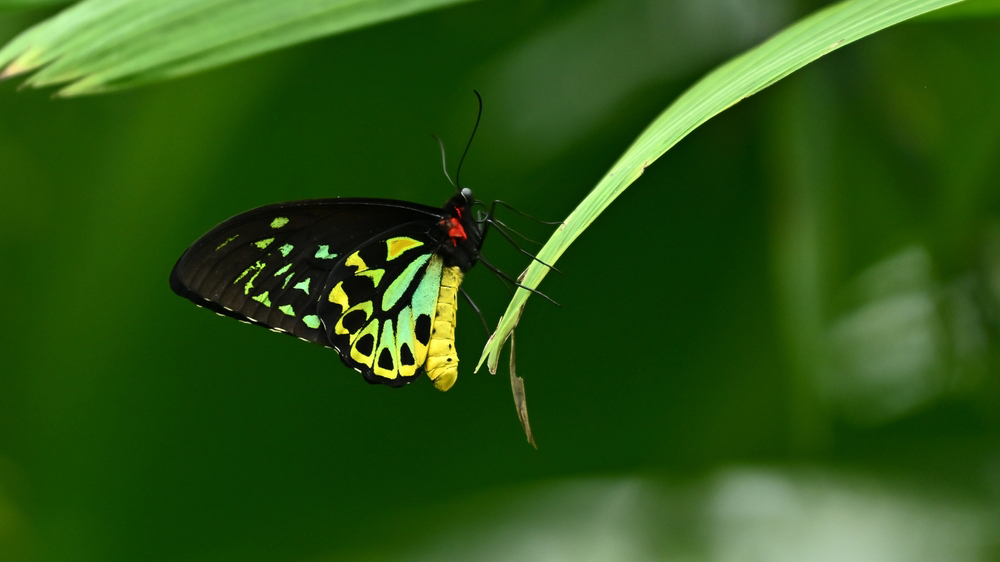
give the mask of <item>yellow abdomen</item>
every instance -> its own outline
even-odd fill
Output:
[[[458,355],[455,346],[455,332],[458,289],[461,283],[463,274],[459,267],[445,267],[442,273],[441,283],[435,309],[426,361],[424,367],[430,379],[439,390],[446,391],[453,385],[457,378]]]

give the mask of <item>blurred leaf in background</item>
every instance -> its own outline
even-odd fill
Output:
[[[3,74],[14,75],[42,68],[26,83],[37,87],[74,82],[61,91],[61,95],[75,95],[116,89],[188,74],[296,43],[459,2],[464,0],[290,0],[282,2],[258,0],[85,0],[19,36],[0,51],[0,65],[7,66]]]
[[[378,553],[387,557],[423,561],[446,560],[544,560],[587,561],[620,560],[850,560],[864,562],[948,560],[958,562],[988,559],[990,552],[981,546],[992,541],[996,527],[985,523],[989,515],[980,503],[933,496],[904,485],[885,485],[858,475],[796,470],[789,471],[732,467],[698,480],[669,483],[651,478],[584,479],[525,490],[505,497],[483,496],[455,505],[449,513],[458,523],[455,529],[416,542],[407,553]],[[371,559],[370,551],[358,555],[353,559]]]
[[[179,80],[161,81],[192,58],[115,75],[105,64],[173,52],[165,36],[121,25],[77,53],[93,55],[94,67],[49,66],[26,78],[39,85],[62,75],[81,91],[147,84],[104,96],[51,100],[50,93],[0,84],[1,294],[5,295],[0,377],[0,560],[514,560],[993,560],[999,551],[1000,389],[998,370],[1000,79],[995,2],[972,0],[893,27],[817,61],[705,123],[664,155],[577,240],[543,288],[565,307],[529,306],[518,329],[518,373],[530,388],[532,425],[542,449],[525,446],[504,378],[471,373],[472,357],[486,339],[467,306],[459,313],[458,341],[467,367],[447,395],[419,382],[402,389],[368,386],[329,351],[217,318],[174,297],[165,283],[174,260],[193,239],[226,217],[264,203],[329,196],[378,196],[441,205],[451,194],[430,132],[443,136],[452,154],[460,151],[476,109],[472,87],[485,95],[483,123],[462,175],[482,198],[500,198],[533,215],[554,220],[567,215],[647,125],[700,76],[828,3],[787,0],[752,2],[593,1],[442,3],[367,21],[376,25],[275,52]],[[0,35],[10,39],[3,56],[20,57],[27,38],[106,1],[88,0],[57,14],[25,10],[0,14]],[[499,317],[510,295],[477,267],[464,284],[491,319]],[[514,249],[492,237],[484,252],[512,273],[527,265]],[[261,48],[196,52],[257,54],[329,33],[324,31]],[[549,232],[512,213],[500,217],[535,239]],[[172,9],[197,5],[186,2],[120,3]],[[112,47],[132,29],[135,50]]]

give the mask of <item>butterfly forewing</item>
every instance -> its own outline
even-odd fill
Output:
[[[366,241],[403,224],[419,223],[424,230],[440,216],[440,209],[392,201],[369,199],[328,199],[271,205],[243,213],[221,224],[194,243],[177,262],[171,275],[171,285],[175,292],[220,313],[294,335],[309,341],[329,346],[317,309],[321,291],[327,286],[330,272]]]

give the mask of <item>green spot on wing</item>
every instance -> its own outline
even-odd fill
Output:
[[[307,325],[309,328],[316,329],[320,327],[321,323],[319,318],[315,315],[308,315],[303,317],[303,323]]]
[[[288,224],[289,220],[287,217],[276,217],[270,224],[271,228],[278,229],[276,228],[281,228],[287,224]]]
[[[397,329],[396,330],[395,342],[397,351],[397,358],[400,354],[399,350],[405,344],[411,352],[416,349],[415,342],[415,328],[414,315],[412,306],[406,306],[399,312],[396,322]]]
[[[270,307],[271,303],[268,297],[270,291],[265,291],[259,295],[252,297],[252,299],[261,303],[265,306]]]
[[[381,305],[383,310],[389,311],[398,301],[403,295],[412,282],[420,268],[424,267],[432,254],[426,254],[419,257],[409,264],[402,273],[395,278],[384,291]]]
[[[434,254],[411,300],[414,317],[424,314],[433,316],[441,283],[443,260],[438,256]]]
[[[332,259],[336,258],[339,254],[333,254],[329,253],[329,245],[319,245],[316,253],[314,257],[320,259]]]
[[[288,275],[285,280],[282,286],[282,289],[285,289],[290,281],[294,276],[294,272]]]
[[[291,305],[283,305],[278,308],[278,310],[290,316],[295,316],[295,313]]]
[[[230,242],[238,237],[239,236],[238,234],[229,238],[220,244],[216,249],[216,251],[220,250],[221,248],[225,246]]]
[[[305,280],[298,283],[293,286],[293,289],[299,289],[303,291],[308,295],[309,293],[309,287],[311,279],[307,277]]]
[[[286,244],[282,246],[279,249],[283,257],[287,257],[292,250],[293,250],[294,246],[290,244]]]
[[[264,266],[264,263],[258,262],[260,264],[260,268],[256,271],[254,273],[251,277],[247,282],[245,288],[245,294],[249,294],[249,293],[253,287],[253,283],[256,278],[260,273]]]
[[[279,276],[283,274],[290,268],[292,264],[289,263],[284,266],[278,270],[274,273],[274,276]]]
[[[272,238],[268,238],[266,239],[260,240],[254,243],[255,246],[262,250],[266,248],[268,245],[274,241],[274,240],[273,236]]]
[[[253,282],[259,274],[266,264],[258,260],[256,263],[248,268],[243,272],[234,280],[233,285],[239,282],[253,270],[254,273],[246,283],[245,288],[245,293],[247,296],[253,287]]]

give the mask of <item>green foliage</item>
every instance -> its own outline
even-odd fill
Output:
[[[902,21],[962,0],[849,0],[825,9],[791,26],[759,46],[719,67],[690,88],[648,126],[568,217],[537,255],[539,261],[531,263],[523,274],[522,285],[530,290],[536,288],[549,271],[540,261],[552,266],[577,237],[630,185],[657,159],[679,141],[707,120],[742,100],[758,92],[818,58],[852,42]],[[530,292],[519,288],[481,356],[477,368],[488,360],[491,373],[496,371],[500,350],[516,325]]]
[[[69,83],[59,94],[65,96],[87,94],[118,89],[189,74],[283,47],[432,9],[450,5],[467,0],[283,0],[279,2],[268,0],[85,0],[21,34],[0,50],[0,66],[6,66],[5,75],[19,74],[42,68],[27,81],[29,86],[39,87]]]
[[[763,43],[816,8],[815,1],[503,0],[432,11],[199,74],[108,95],[55,100],[9,81],[0,84],[0,249],[3,334],[0,343],[0,561],[9,562],[452,560],[884,560],[974,562],[996,559],[1000,408],[1000,72],[995,19],[950,16],[974,0],[923,15],[821,58],[701,124],[710,107],[679,119],[639,149],[653,155],[687,133],[576,238],[542,288],[564,306],[530,306],[517,329],[517,373],[526,381],[538,451],[525,444],[504,378],[472,373],[473,354],[486,337],[469,305],[458,311],[459,381],[445,394],[424,379],[400,390],[368,385],[330,351],[218,317],[173,295],[166,279],[180,252],[214,224],[257,205],[316,197],[387,197],[440,206],[451,194],[431,132],[446,140],[453,168],[477,110],[472,88],[484,94],[483,120],[461,176],[482,200],[498,198],[547,221],[567,215],[655,117],[709,71]],[[462,282],[488,319],[497,319],[510,297],[481,265]],[[483,247],[490,262],[516,274],[528,261],[494,232]],[[500,219],[534,240],[551,234],[547,228],[500,208]],[[42,13],[23,11],[0,18],[6,37]],[[738,94],[717,83],[705,97],[716,110]],[[742,88],[759,88],[774,69],[754,68]],[[826,53],[843,35],[813,46]]]

